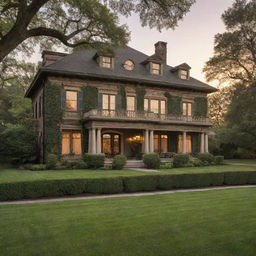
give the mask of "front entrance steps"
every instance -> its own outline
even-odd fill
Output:
[[[126,169],[127,168],[144,168],[144,164],[142,160],[128,159],[126,164],[124,168]],[[113,159],[111,158],[106,158],[105,161],[105,165],[112,165],[112,163]]]

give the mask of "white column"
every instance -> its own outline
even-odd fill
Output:
[[[205,147],[204,138],[205,140],[204,135],[204,133],[201,133],[201,142],[200,146],[201,144],[200,149],[200,153],[204,153]]]
[[[101,154],[101,129],[97,129],[97,154]]]
[[[150,143],[149,152],[153,153],[154,151],[154,131],[152,130],[150,130]]]
[[[146,130],[144,132],[144,153],[148,153],[149,151],[149,132],[150,131]]]
[[[91,134],[91,130],[89,127],[88,131],[89,135],[88,133],[88,152],[90,155],[91,151],[91,146],[92,138]]]
[[[185,154],[187,153],[186,146],[186,132],[183,132],[182,141],[182,153]]]
[[[209,152],[208,147],[208,135],[209,134],[205,133],[205,140],[204,145],[205,143],[204,147],[205,145],[205,153],[208,153]]]
[[[91,143],[91,148],[92,146],[91,151],[92,154],[96,154],[96,132],[95,128],[92,128],[92,129],[91,137],[92,135]]]

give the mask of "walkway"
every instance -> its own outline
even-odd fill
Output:
[[[245,185],[241,186],[231,186],[209,187],[205,188],[189,189],[181,189],[177,190],[159,191],[150,192],[128,193],[119,194],[101,195],[95,195],[79,196],[75,196],[56,198],[44,199],[26,200],[12,201],[0,202],[0,205],[17,205],[24,204],[52,202],[72,201],[79,200],[89,200],[93,199],[112,198],[128,197],[133,196],[133,197],[142,196],[157,195],[168,194],[178,193],[191,192],[199,192],[203,191],[220,190],[228,189],[245,188],[256,188],[256,185]]]

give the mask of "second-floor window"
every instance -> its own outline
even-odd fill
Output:
[[[131,96],[127,96],[127,110],[130,111],[135,111],[135,97]]]
[[[192,103],[183,102],[182,104],[182,108],[183,116],[192,116]]]
[[[156,63],[152,63],[151,66],[151,73],[153,74],[160,75],[161,73],[161,64]]]
[[[116,103],[116,96],[114,95],[107,94],[103,94],[102,97],[102,104],[103,114],[105,115],[114,114]]]
[[[110,57],[105,57],[103,56],[101,60],[101,66],[105,68],[112,68],[112,58]]]
[[[151,99],[144,99],[144,111],[148,112],[152,112],[158,114],[166,114],[166,104],[165,100]]]
[[[67,90],[66,93],[66,110],[77,111],[77,104],[78,92],[76,91],[71,91]]]

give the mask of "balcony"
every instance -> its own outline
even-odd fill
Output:
[[[179,115],[163,114],[159,114],[152,112],[141,111],[141,112],[137,111],[121,110],[107,110],[97,109],[93,109],[83,114],[83,121],[90,120],[96,120],[115,121],[113,120],[120,121],[125,121],[136,122],[140,121],[145,122],[154,122],[165,123],[180,124],[201,125],[210,126],[211,124],[208,118],[188,116]]]

